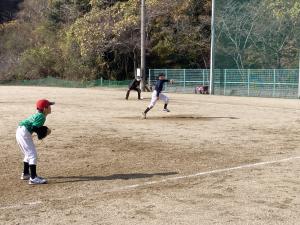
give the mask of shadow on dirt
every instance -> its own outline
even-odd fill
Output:
[[[156,176],[167,176],[179,174],[176,172],[167,172],[165,173],[156,173],[150,174],[142,173],[122,174],[115,174],[107,176],[63,176],[53,177],[49,177],[49,179],[58,180],[60,181],[54,181],[50,183],[70,183],[74,182],[93,181],[112,180],[117,180],[119,179],[124,180],[137,179],[150,178]]]
[[[149,115],[147,118],[147,120],[166,120],[171,121],[169,120],[176,121],[185,121],[192,120],[207,121],[219,119],[240,119],[236,117],[206,117],[191,115],[179,115],[161,116],[153,116]],[[132,116],[130,117],[117,117],[115,118],[121,119],[136,120],[137,118],[136,116]]]

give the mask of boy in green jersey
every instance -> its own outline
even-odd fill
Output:
[[[47,115],[51,113],[51,105],[55,104],[54,102],[50,102],[45,99],[40,99],[36,104],[37,112],[26,119],[20,122],[16,132],[16,139],[19,146],[24,155],[23,163],[24,167],[21,177],[22,180],[29,180],[29,184],[42,184],[47,183],[47,180],[41,177],[37,176],[36,170],[37,160],[37,153],[32,137],[32,133],[36,131],[36,129],[44,125]],[[52,132],[48,129],[48,135]]]

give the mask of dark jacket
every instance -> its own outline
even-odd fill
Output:
[[[136,79],[132,80],[132,81],[129,85],[129,89],[134,89],[139,88],[140,84],[140,83],[141,82]]]
[[[159,95],[163,89],[163,86],[165,82],[169,82],[169,80],[157,80],[155,87],[155,89],[157,92],[156,96],[159,97]]]

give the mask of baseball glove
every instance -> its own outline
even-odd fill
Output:
[[[41,140],[45,138],[48,134],[49,133],[48,128],[47,126],[43,126],[39,127],[33,127],[32,131],[36,133],[38,137],[39,140]]]

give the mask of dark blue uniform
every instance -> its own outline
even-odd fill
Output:
[[[156,96],[159,97],[159,94],[162,92],[164,83],[167,82],[169,82],[169,80],[157,80],[155,87],[156,93],[157,91]]]

